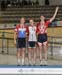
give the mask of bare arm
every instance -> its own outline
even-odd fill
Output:
[[[14,44],[16,45],[17,34],[14,30]]]
[[[55,18],[57,14],[59,7],[56,7],[56,8],[55,12],[53,16],[50,20],[51,23]]]

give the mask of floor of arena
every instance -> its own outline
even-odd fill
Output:
[[[12,55],[0,54],[0,65],[17,65],[17,57],[14,55]],[[48,59],[47,63],[48,61],[48,65],[62,65],[62,60],[58,59],[60,60],[58,60],[54,58],[53,59],[49,58]],[[40,65],[40,62],[38,58],[37,57],[36,64],[36,65]],[[28,61],[26,57],[25,60],[25,65],[28,65]],[[32,64],[33,66],[33,61]],[[20,64],[21,66],[21,63]]]
[[[2,53],[2,48],[0,48],[0,65],[17,65],[17,55],[16,57],[17,53],[17,49],[15,48],[9,48],[8,53],[7,55],[7,49],[4,48],[3,51],[4,49],[4,53]],[[51,47],[49,47],[48,50],[48,58],[47,65],[62,65],[62,54],[60,54],[62,51],[62,47],[55,47],[52,49],[53,55],[51,55]],[[38,49],[37,51],[37,56],[36,65],[40,65],[39,56],[38,52],[40,51]],[[26,51],[25,64],[25,65],[29,65],[28,62],[28,53]],[[31,62],[33,66],[33,61],[31,61]],[[20,59],[21,59],[21,58],[20,57]],[[21,66],[21,63],[20,64]]]

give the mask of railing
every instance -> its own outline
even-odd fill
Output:
[[[51,53],[51,57],[53,60],[53,51],[55,46],[58,47],[56,46],[61,46],[62,44],[62,37],[52,36],[48,36],[48,38],[52,39],[47,42],[50,44]],[[54,46],[53,47],[53,45],[54,45]]]
[[[0,38],[1,43],[0,46],[1,50],[2,48],[1,53],[4,54],[5,52],[5,47],[7,51],[7,52],[5,53],[10,54],[9,50],[10,48],[15,48],[16,50],[16,47],[14,45],[14,38],[11,38],[5,37],[5,34],[12,34],[13,36],[13,33],[7,32],[1,32],[2,36]],[[62,44],[62,37],[50,36],[48,36],[48,47],[50,47],[50,55],[53,60],[54,57],[54,47],[60,47]],[[4,44],[5,41],[5,46]],[[12,42],[11,43],[11,41],[12,41]],[[12,45],[12,46],[11,47],[11,45]],[[14,50],[15,49],[13,49],[13,50]]]
[[[5,34],[8,34],[6,35],[10,34],[14,35],[13,34],[12,32],[0,32],[2,34],[0,38],[1,41],[2,39],[0,46],[1,49],[2,47],[2,55],[4,52],[4,48],[8,49],[7,50],[7,54],[9,54],[9,48],[11,47],[9,43],[11,43],[8,41],[13,41],[15,39],[13,38],[5,37]],[[5,43],[7,45],[4,45],[4,41]]]

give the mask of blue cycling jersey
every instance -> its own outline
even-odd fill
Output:
[[[21,29],[23,28],[19,28],[18,33],[18,38],[25,38],[26,36],[26,28]]]

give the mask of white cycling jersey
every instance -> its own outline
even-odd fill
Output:
[[[29,41],[33,41],[36,42],[37,41],[36,32],[36,26],[29,26],[28,31],[29,29]]]

